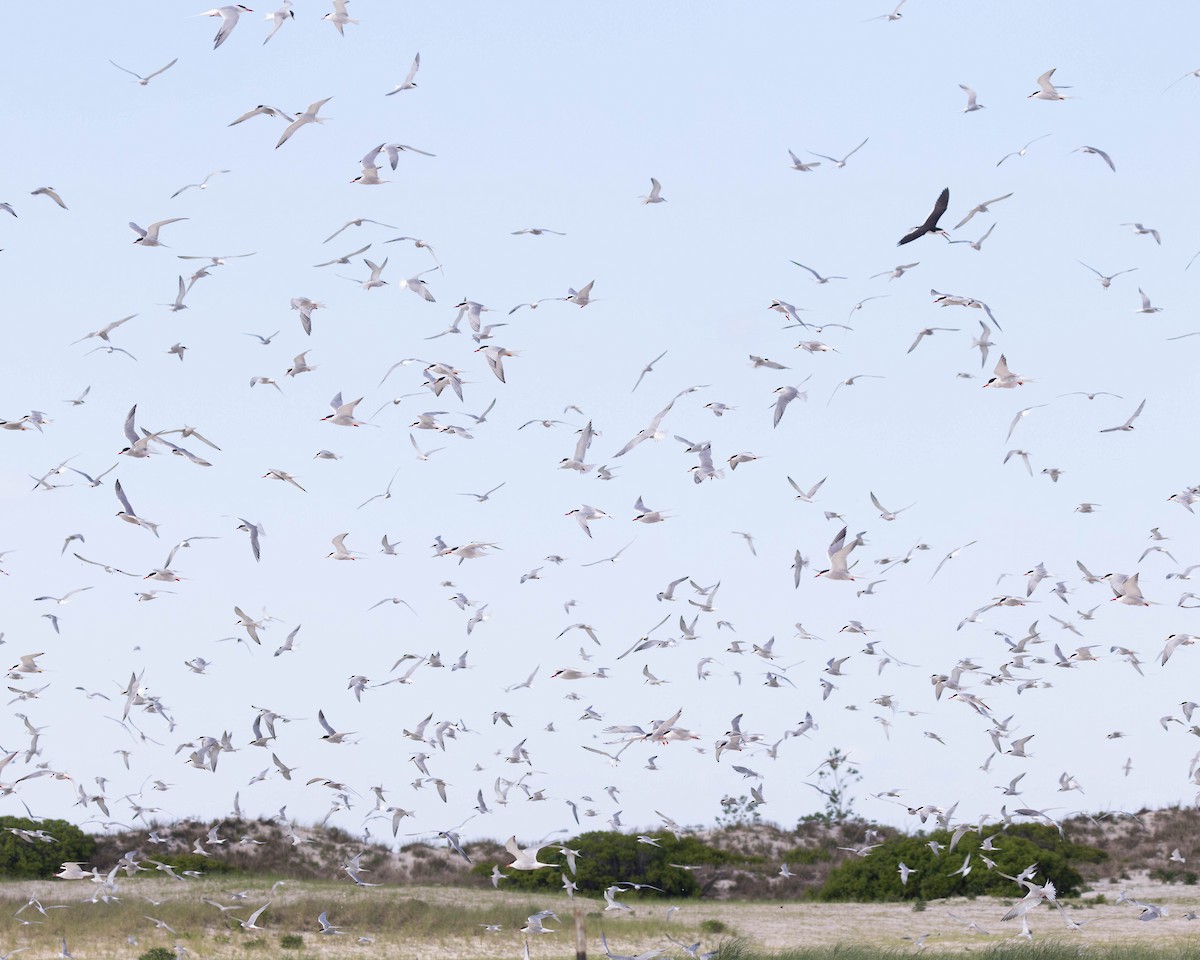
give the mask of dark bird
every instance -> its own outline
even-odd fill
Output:
[[[903,245],[915,240],[927,234],[939,232],[938,221],[947,210],[949,201],[949,189],[945,188],[941,193],[932,211],[924,223],[913,229],[899,241],[897,245]]]

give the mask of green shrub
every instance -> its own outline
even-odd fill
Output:
[[[667,833],[653,834],[658,846],[639,842],[635,836],[605,831],[592,831],[564,841],[563,845],[578,852],[576,877],[572,878],[582,893],[598,894],[616,884],[638,883],[651,885],[660,889],[625,890],[622,898],[651,897],[691,897],[699,895],[700,887],[692,872],[671,865],[719,864],[728,861],[729,855],[689,835],[678,839]],[[508,870],[506,886],[514,889],[549,891],[562,889],[562,873],[566,872],[565,857],[561,869],[541,869],[530,871]],[[543,862],[553,862],[562,858],[553,845],[543,848],[540,858]],[[480,877],[490,877],[492,862],[478,862],[471,872]],[[500,863],[502,871],[508,861],[507,856]]]
[[[834,857],[834,851],[828,848],[816,846],[800,846],[789,850],[781,859],[791,865],[813,865],[831,861]]]
[[[702,933],[713,935],[728,932],[728,926],[722,921],[718,919],[705,919],[699,924],[699,928]]]
[[[1105,857],[1104,852],[1061,839],[1055,829],[1038,824],[1022,824],[994,837],[995,850],[980,853],[981,836],[972,832],[963,836],[952,855],[945,851],[951,836],[945,831],[891,838],[864,857],[851,857],[833,870],[815,896],[821,900],[877,901],[896,900],[929,900],[955,896],[969,897],[984,894],[1010,896],[1020,893],[1020,888],[999,874],[1016,875],[1030,863],[1039,863],[1038,876],[1053,880],[1060,897],[1076,896],[1084,883],[1081,874],[1072,866],[1070,860],[1094,862]],[[913,871],[906,886],[901,884],[897,867],[902,861]],[[967,854],[971,854],[971,871],[965,876],[949,875],[961,867]],[[927,842],[932,839],[943,846],[942,856],[935,856]],[[995,862],[995,870],[988,870],[980,857],[987,856]]]
[[[30,819],[6,816],[0,818],[0,876],[27,879],[51,879],[61,868],[62,863],[74,861],[89,865],[95,854],[96,844],[94,839],[69,822],[57,819],[34,821]],[[12,833],[12,829],[33,831],[42,830],[45,834],[54,838],[55,842],[27,841]]]
[[[168,856],[164,862],[168,862],[174,869],[176,873],[182,875],[184,871],[196,871],[206,875],[238,873],[242,872],[239,868],[214,857],[206,857],[193,853],[176,853]]]
[[[284,934],[279,937],[280,948],[287,950],[299,950],[303,948],[304,944],[302,935],[298,934]]]
[[[139,960],[176,960],[175,952],[163,946],[158,946],[150,949],[140,955]]]

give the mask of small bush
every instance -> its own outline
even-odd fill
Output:
[[[916,899],[913,904],[913,912],[924,912],[927,908],[927,902],[921,899]]]
[[[803,846],[794,848],[786,852],[782,859],[791,865],[810,865],[831,862],[834,858],[834,851],[828,848],[812,846]]]
[[[302,935],[296,934],[284,934],[279,937],[280,948],[287,950],[299,950],[303,948],[304,944]]]
[[[165,947],[157,946],[140,955],[139,960],[175,960],[175,953],[171,950]]]
[[[241,873],[240,869],[220,859],[212,857],[206,857],[193,853],[176,853],[169,855],[167,860],[174,868],[177,873],[181,874],[185,871],[195,871],[205,874],[218,874]]]
[[[716,919],[705,919],[699,925],[700,931],[706,934],[721,934],[727,932],[729,928],[723,921]]]
[[[605,831],[591,831],[564,841],[562,845],[579,851],[575,881],[580,892],[598,894],[609,887],[634,882],[659,888],[622,892],[624,898],[696,897],[701,887],[691,871],[673,867],[671,863],[719,865],[729,860],[729,855],[692,836],[675,837],[665,832],[655,833],[658,845],[639,843],[636,836]],[[561,869],[529,871],[512,871],[506,887],[524,891],[561,891]],[[490,875],[492,863],[480,859],[471,872],[482,879]],[[547,847],[541,855],[544,862],[553,862],[557,855],[557,844]]]

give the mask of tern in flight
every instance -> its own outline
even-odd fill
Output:
[[[780,386],[773,391],[777,396],[774,406],[773,426],[777,427],[782,418],[787,407],[792,401],[798,398],[807,400],[807,393],[794,386]]]
[[[1132,431],[1134,428],[1133,424],[1143,411],[1146,401],[1147,400],[1143,399],[1132,415],[1121,425],[1116,427],[1103,429],[1099,432]]]
[[[789,476],[786,479],[797,495],[795,499],[808,503],[813,502],[813,499],[827,478],[823,478],[806,491],[802,488]]]
[[[366,218],[357,218],[347,222],[321,243],[326,243],[333,239],[342,232],[352,226],[356,227],[360,227],[367,223],[378,225],[390,229],[398,229],[390,225]]]
[[[1098,148],[1090,146],[1080,146],[1070,152],[1081,152],[1098,156],[1109,166],[1111,170],[1115,173],[1115,166],[1109,155],[1104,151]]]
[[[665,356],[668,351],[665,350],[648,363],[641,372],[630,393],[636,391],[646,374],[653,372],[654,365]]]
[[[268,105],[263,105],[259,104],[253,109],[244,113],[226,126],[233,126],[259,115],[275,117],[282,119],[290,123],[294,118],[283,111]]]
[[[1024,157],[1027,151],[1032,144],[1037,142],[1042,139],[1051,136],[1051,134],[1046,134],[1035,138],[1024,145],[1020,150],[1013,152],[1007,154],[998,161],[996,167],[1000,166],[1004,161],[1013,156]]]
[[[1159,231],[1153,228],[1146,228],[1143,224],[1135,222],[1125,222],[1120,225],[1132,227],[1136,235],[1149,235],[1153,237],[1158,245],[1161,245],[1161,237]]]
[[[31,195],[42,195],[47,196],[63,209],[67,211],[68,207],[56,191],[51,187],[41,187],[31,191]]]
[[[344,36],[344,26],[347,24],[353,24],[358,25],[359,21],[350,18],[346,11],[346,7],[348,0],[332,0],[334,11],[323,16],[321,19],[330,21],[337,29],[340,35]]]
[[[378,185],[390,182],[379,177],[379,168],[375,162],[380,152],[384,149],[385,145],[381,144],[368,152],[361,160],[362,173],[351,181],[360,185]]]
[[[919,331],[914,341],[906,353],[910,353],[914,351],[923,339],[924,337],[934,335],[937,331],[948,332],[957,332],[960,328],[949,328],[927,327]]]
[[[149,529],[158,538],[158,524],[138,517],[131,505],[123,489],[119,480],[114,483],[114,490],[123,509],[116,514],[121,519],[129,523]]]
[[[1059,101],[1069,99],[1065,95],[1061,94],[1050,79],[1057,68],[1051,68],[1036,79],[1040,89],[1029,95],[1029,98],[1033,98],[1054,101]],[[1071,87],[1065,87],[1062,89],[1068,89]]]
[[[1115,273],[1111,275],[1104,275],[1101,272],[1081,261],[1077,261],[1096,275],[1103,289],[1108,290],[1112,280],[1123,274],[1136,271],[1139,268],[1129,268]]]
[[[189,219],[190,218],[171,218],[152,223],[144,229],[132,222],[128,223],[130,228],[140,236],[133,242],[144,247],[163,246],[158,239],[159,232],[162,227],[169,224]]]
[[[817,572],[817,576],[832,580],[852,580],[856,579],[849,572],[848,560],[850,553],[861,543],[861,535],[846,543],[847,527],[843,526],[828,548],[829,569]]]
[[[242,920],[235,918],[242,928],[246,930],[262,930],[262,927],[257,926],[257,922],[265,910],[270,906],[272,901],[268,901],[251,914],[247,920]]]
[[[240,4],[221,6],[195,16],[222,17],[222,22],[214,40],[214,50],[220,47],[232,32],[237,23],[241,13],[246,12],[253,12],[252,9]]]
[[[283,0],[281,7],[276,11],[267,14],[265,20],[273,22],[272,28],[263,42],[264,46],[274,36],[289,19],[294,19],[294,13],[291,8],[292,6],[292,0]]]
[[[899,241],[897,245],[904,245],[930,233],[944,232],[938,227],[938,222],[945,212],[949,203],[949,188],[944,188],[937,200],[930,214],[924,223],[914,228]]]
[[[185,185],[171,195],[172,200],[187,190],[194,187],[203,190],[207,189],[207,185],[212,178],[220,174],[232,172],[227,169],[221,169],[210,172],[201,182]]]
[[[652,188],[650,194],[640,197],[643,205],[666,202],[666,198],[661,197],[661,183],[656,179],[651,177],[651,182]]]
[[[896,511],[891,511],[882,505],[873,492],[869,493],[872,504],[881,511],[880,516],[886,521],[893,521],[897,518],[899,514],[910,508],[913,504]]]
[[[816,283],[821,284],[827,284],[830,280],[839,279],[849,279],[843,276],[821,276],[818,272],[807,266],[796,261],[792,260],[791,263],[803,269],[812,274]]]
[[[802,172],[809,172],[822,165],[820,162],[806,162],[802,161],[796,156],[794,152],[789,149],[788,152],[791,159],[791,169]]]
[[[871,276],[869,280],[883,276],[887,276],[889,281],[900,278],[909,270],[914,268],[919,265],[919,261],[914,263],[898,265],[891,270],[881,272]]]
[[[966,243],[977,252],[981,251],[982,245],[990,236],[997,225],[993,222],[988,229],[979,239],[974,241],[960,240],[953,240],[946,236],[947,241],[952,244]]]
[[[314,123],[323,123],[327,118],[318,117],[316,113],[333,97],[328,97],[313,103],[293,121],[287,127],[276,145],[276,149],[282,146],[303,125]]]
[[[959,88],[967,94],[967,105],[962,112],[966,113],[973,112],[984,109],[984,105],[977,103],[977,95],[975,90],[964,84],[959,84]]]
[[[138,84],[144,86],[148,85],[149,81],[174,66],[178,58],[176,58],[161,68],[145,76],[140,75],[117,64],[113,60],[108,60],[114,67],[135,77]]]
[[[1163,311],[1163,308],[1152,306],[1149,296],[1145,294],[1139,286],[1138,291],[1142,304],[1141,308],[1134,312],[1144,314],[1150,314]]]
[[[1200,77],[1200,68],[1186,73],[1171,83],[1164,91],[1168,90],[1189,77],[1194,77],[1192,78]]]
[[[972,219],[975,214],[989,212],[989,206],[1012,196],[1011,192],[996,198],[985,201],[973,207],[961,221],[955,225],[954,229],[959,229]]]
[[[386,94],[390,96],[403,91],[411,89],[415,89],[417,85],[414,81],[415,76],[420,67],[420,55],[419,51],[415,56],[411,66],[404,80],[391,91]]]
[[[889,22],[898,21],[904,17],[899,11],[907,0],[901,0],[891,13],[885,14],[870,18],[864,22],[870,22],[874,20],[885,20]]]
[[[1012,373],[1008,365],[1006,357],[1003,353],[994,369],[994,376],[985,383],[984,388],[989,387],[1005,389],[1011,389],[1021,386],[1030,381],[1021,375]]]
[[[869,138],[865,138],[861,143],[848,153],[844,157],[840,159],[820,154],[813,151],[809,151],[811,154],[833,162],[837,168],[844,168],[849,158],[852,156],[868,142]]]

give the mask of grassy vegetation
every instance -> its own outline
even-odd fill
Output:
[[[375,960],[513,960],[521,956],[525,937],[519,932],[528,915],[553,908],[561,919],[545,923],[558,934],[530,938],[532,960],[567,960],[574,955],[573,910],[580,909],[590,956],[602,960],[601,931],[615,953],[633,955],[659,947],[669,957],[684,960],[684,951],[666,938],[719,952],[718,960],[865,960],[914,954],[920,934],[929,936],[923,947],[930,955],[1025,960],[1065,960],[1085,954],[1103,960],[1200,960],[1199,929],[1181,917],[1197,904],[1188,887],[1174,886],[1170,920],[1151,924],[1137,923],[1138,908],[1085,900],[1063,904],[1077,920],[1102,920],[1083,934],[1066,930],[1061,917],[1045,909],[1032,919],[1034,942],[1016,940],[1020,927],[997,922],[1005,903],[986,899],[930,902],[926,911],[914,914],[912,904],[872,905],[766,901],[724,902],[627,898],[634,914],[606,912],[601,899],[502,890],[399,886],[364,888],[345,882],[291,881],[277,890],[254,931],[243,931],[233,918],[245,919],[272,896],[267,881],[224,877],[175,882],[165,878],[119,878],[115,899],[106,904],[80,901],[98,887],[88,882],[17,882],[0,885],[0,911],[12,916],[35,895],[46,909],[45,916],[28,906],[19,918],[36,920],[33,926],[8,925],[3,949],[26,948],[32,956],[57,956],[64,935],[78,960],[135,960],[157,947],[174,952],[178,943],[193,958],[209,960],[370,956]],[[988,928],[987,935],[969,934],[952,911],[970,914]],[[316,918],[323,911],[346,935],[321,936]],[[203,898],[235,907],[224,914]],[[772,950],[798,942],[825,945]],[[148,916],[166,923],[174,932],[156,928]],[[486,931],[484,925],[500,925],[500,932]]]
[[[1018,824],[994,837],[997,867],[1011,873],[1034,861],[1059,884],[1065,910],[1032,917],[1033,943],[1015,938],[1020,929],[997,920],[1018,892],[1009,882],[992,891],[975,832],[962,837],[953,858],[935,857],[925,844],[933,837],[946,844],[944,832],[907,834],[855,820],[803,822],[791,830],[764,822],[734,823],[677,841],[657,832],[660,848],[608,833],[567,841],[572,847],[594,842],[579,862],[598,889],[617,879],[647,882],[648,872],[670,862],[693,865],[665,900],[652,891],[624,891],[618,899],[635,909],[632,914],[607,911],[597,895],[566,898],[558,869],[522,875],[494,890],[489,880],[491,863],[506,871],[510,856],[494,840],[470,843],[474,868],[437,842],[407,844],[398,851],[333,830],[301,829],[306,842],[299,847],[274,823],[229,819],[216,826],[226,842],[205,859],[189,852],[212,825],[185,821],[157,829],[169,843],[149,845],[143,830],[100,837],[88,864],[106,872],[128,849],[201,874],[178,882],[157,873],[118,874],[114,891],[88,882],[15,880],[0,884],[0,911],[22,915],[8,924],[0,952],[22,947],[32,956],[57,956],[64,935],[79,960],[134,960],[156,948],[207,960],[278,958],[339,960],[369,952],[374,960],[511,960],[522,955],[525,917],[547,908],[558,911],[557,935],[531,937],[531,960],[566,960],[574,955],[573,910],[580,909],[592,958],[603,957],[598,937],[604,931],[614,952],[633,955],[657,948],[680,960],[684,952],[666,937],[720,952],[719,960],[853,960],[927,952],[937,955],[1055,960],[1085,952],[1102,960],[1200,959],[1200,925],[1183,918],[1200,907],[1200,890],[1192,865],[1169,860],[1175,846],[1191,856],[1200,828],[1200,811],[1174,808],[1131,816],[1076,816],[1064,822],[1065,840],[1051,827]],[[1114,902],[1127,885],[1138,896],[1170,906],[1169,920],[1139,924],[1139,907]],[[353,886],[339,865],[358,855],[370,887]],[[920,871],[901,889],[894,870],[897,857]],[[974,867],[969,880],[948,877],[970,850]],[[324,912],[346,935],[323,936],[315,918]],[[256,931],[244,931],[238,923],[269,900]],[[1082,898],[1069,899],[1074,880],[1064,865],[1082,873]],[[845,850],[879,843],[864,859]],[[21,840],[13,856],[41,850]],[[32,895],[47,909],[44,915],[26,904]],[[1089,924],[1084,931],[1066,929],[1069,919]],[[815,944],[812,948],[771,951],[795,943]],[[177,932],[155,928],[151,916]],[[877,905],[908,895],[911,902]],[[1160,883],[1146,892],[1146,875]],[[223,913],[203,898],[231,908]],[[965,897],[947,905],[944,895]],[[984,931],[964,928],[971,919]],[[785,861],[792,876],[779,875]],[[272,896],[271,884],[286,881]]]
[[[357,888],[348,883],[290,882],[279,890],[258,922],[261,931],[243,931],[238,923],[271,898],[268,882],[256,879],[241,901],[230,896],[245,891],[228,878],[180,882],[135,878],[119,882],[118,898],[106,903],[79,902],[81,894],[91,894],[91,883],[9,883],[0,885],[0,915],[13,915],[34,895],[48,911],[44,916],[27,906],[21,916],[37,923],[19,928],[20,944],[48,954],[57,953],[60,937],[68,937],[74,953],[78,944],[118,944],[135,935],[143,949],[178,940],[196,955],[260,949],[254,944],[266,940],[273,950],[286,940],[286,950],[302,950],[313,944],[351,941],[362,935],[414,944],[443,944],[454,941],[479,941],[489,935],[484,925],[500,925],[509,944],[531,914],[554,908],[561,921],[545,920],[546,927],[565,931],[555,945],[573,945],[573,907],[580,906],[589,939],[598,942],[601,930],[619,929],[622,938],[637,939],[661,938],[665,906],[660,902],[638,901],[635,893],[623,898],[635,908],[635,915],[605,916],[603,900],[484,891],[465,893],[447,888]],[[320,937],[316,917],[326,911],[329,921],[353,937]],[[678,937],[698,940],[703,936],[698,923],[675,922],[670,927]],[[147,916],[165,922],[175,933],[157,929]],[[224,913],[204,899],[235,908]]]
[[[910,945],[894,949],[855,945],[842,945],[830,947],[795,948],[774,952],[757,951],[746,940],[734,939],[722,943],[715,960],[889,960],[903,956],[912,956],[914,948]],[[938,957],[969,957],[976,960],[1078,960],[1082,950],[1078,943],[1047,942],[1021,943],[1006,942],[981,946],[962,952],[938,951]],[[1130,944],[1106,946],[1089,944],[1082,954],[1093,960],[1196,960],[1200,955],[1200,949],[1194,944],[1183,944],[1173,947],[1153,947]]]

